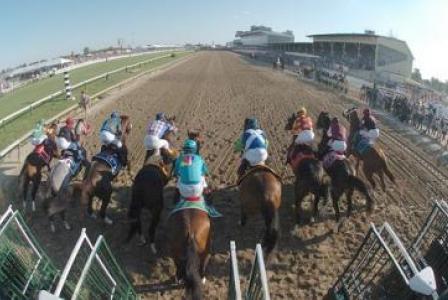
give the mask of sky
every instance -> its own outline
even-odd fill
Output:
[[[377,34],[392,35],[407,42],[414,56],[414,67],[419,68],[425,78],[435,77],[444,81],[448,79],[448,0],[256,0],[173,0],[165,1],[135,0],[78,0],[74,1],[58,0],[0,0],[0,69],[45,58],[51,58],[70,53],[71,51],[80,52],[86,46],[93,49],[117,44],[117,39],[123,39],[125,45],[204,43],[224,43],[233,39],[236,30],[249,30],[250,25],[267,25],[278,31],[293,30],[296,42],[312,41],[305,36],[316,33],[360,33],[367,29],[374,30]]]

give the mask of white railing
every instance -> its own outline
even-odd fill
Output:
[[[266,270],[263,255],[263,251],[261,245],[257,243],[256,247],[255,256],[252,267],[250,275],[247,289],[245,295],[245,299],[254,300],[270,300],[270,294],[269,290]]]
[[[236,246],[234,241],[230,241],[230,265],[229,263],[230,269],[229,283],[228,298],[230,300],[242,300],[239,271],[238,267],[238,263],[236,253]]]
[[[38,100],[27,106],[1,119],[0,120],[0,127],[1,127],[8,122],[12,120],[25,113],[30,111],[48,101],[56,97],[65,93],[65,89],[62,89],[49,95],[43,98]],[[72,86],[72,90],[78,88],[84,85],[118,72],[120,72],[129,68],[133,68],[150,62],[164,58],[170,57],[170,55],[166,55],[153,58],[140,62],[127,66],[122,67],[99,75],[76,84]]]
[[[18,147],[28,139],[29,139],[32,134],[32,130],[28,132],[5,148],[0,151],[0,160],[2,159],[13,150]],[[92,99],[97,98],[98,96],[107,92],[110,90],[122,85],[138,77],[148,73],[155,71],[152,69],[147,71],[140,73],[128,79],[118,83],[99,92],[91,96]],[[46,123],[50,123],[58,119],[76,109],[80,106],[76,104],[71,106],[65,110],[50,119],[46,120]],[[136,65],[148,63],[150,61],[146,61],[135,64],[131,66],[127,66],[128,69]],[[169,54],[164,56],[158,57],[151,59],[152,61],[163,58],[169,57]],[[86,83],[87,82],[83,82],[73,86],[74,88]],[[97,75],[94,80],[99,79]],[[108,72],[109,76],[112,72]],[[118,72],[116,69],[114,72]]]

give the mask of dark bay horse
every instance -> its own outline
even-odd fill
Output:
[[[257,166],[248,170],[246,174],[239,180],[239,195],[241,203],[241,225],[244,227],[247,221],[247,216],[257,213],[261,213],[264,218],[266,227],[262,244],[267,256],[274,250],[278,241],[280,234],[280,224],[279,209],[281,204],[282,184],[278,176],[270,169],[264,166]]]
[[[186,299],[198,300],[203,299],[201,280],[205,284],[205,276],[206,270],[210,257],[212,239],[211,232],[211,224],[210,219],[207,213],[201,210],[195,209],[186,209],[178,211],[170,216],[168,222],[168,230],[170,255],[173,259],[176,266],[176,278],[185,282],[186,294]]]
[[[22,188],[23,205],[25,209],[28,197],[28,189],[31,182],[32,184],[32,189],[31,193],[32,199],[32,211],[35,211],[36,206],[35,203],[36,195],[42,179],[42,169],[46,166],[50,169],[49,165],[53,157],[58,157],[59,155],[56,142],[55,141],[57,129],[58,127],[56,122],[45,127],[47,138],[42,145],[36,147],[26,158],[18,178],[19,182],[19,188]]]
[[[296,221],[299,225],[302,221],[303,212],[302,203],[306,196],[310,194],[314,195],[313,212],[312,222],[319,214],[318,207],[321,196],[327,203],[329,196],[329,191],[330,185],[329,181],[326,177],[322,164],[317,157],[316,154],[310,146],[302,145],[295,145],[294,140],[288,151],[288,157],[298,156],[299,161],[296,163],[293,162],[298,158],[293,158],[290,162],[291,167],[296,179],[295,181],[296,213]],[[296,119],[296,114],[294,113],[287,121],[285,128],[285,130],[291,130]]]
[[[108,224],[113,224],[112,220],[106,216],[106,210],[111,198],[112,190],[112,180],[117,176],[113,174],[110,165],[105,162],[99,160],[97,161],[93,161],[83,181],[81,193],[81,197],[82,215],[86,205],[89,216],[93,216],[93,209],[92,205],[94,196],[98,197],[101,201],[101,206],[99,216]],[[132,129],[132,124],[129,116],[123,115],[121,117],[121,125],[123,129],[121,137],[123,156],[124,161],[129,169],[130,165],[128,161],[128,152],[126,143],[126,139]],[[106,152],[113,153],[111,149],[105,149]]]
[[[164,160],[160,162],[153,161],[149,159],[145,161],[144,165],[136,175],[132,188],[132,196],[128,214],[131,224],[127,240],[128,243],[137,232],[140,239],[140,245],[146,244],[146,240],[142,233],[141,216],[141,211],[145,208],[149,210],[151,214],[151,223],[149,229],[149,236],[150,246],[153,253],[156,254],[155,237],[156,228],[160,220],[160,217],[164,207],[164,188],[169,181],[171,172],[172,162],[177,156],[177,150],[174,156],[170,157],[168,161]]]
[[[367,179],[374,189],[376,185],[373,175],[376,174],[379,176],[382,189],[384,191],[386,190],[386,186],[384,178],[384,173],[395,185],[395,178],[391,171],[389,170],[386,157],[382,149],[377,146],[371,147],[362,154],[361,154],[354,150],[353,141],[356,135],[358,134],[361,127],[361,121],[359,118],[356,108],[351,108],[343,113],[343,116],[349,121],[350,125],[349,135],[347,141],[348,142],[347,157],[354,155],[357,160],[356,171],[358,171],[359,165],[359,161],[362,160],[363,164],[363,171]]]
[[[325,170],[331,179],[331,194],[337,222],[340,218],[339,201],[341,196],[345,193],[348,202],[347,217],[351,215],[353,205],[352,204],[352,196],[355,189],[356,189],[367,198],[367,207],[370,212],[373,208],[373,201],[365,184],[361,179],[354,175],[353,169],[348,159],[341,160],[336,160]],[[329,152],[328,146],[329,138],[327,133],[331,122],[329,114],[326,112],[320,112],[316,125],[317,129],[322,129],[323,132],[321,141],[319,145],[319,155],[321,159]]]

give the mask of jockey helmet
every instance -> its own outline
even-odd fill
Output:
[[[73,128],[75,124],[75,119],[74,121],[73,117],[69,116],[70,117],[67,117],[65,122],[67,127],[69,128]]]
[[[244,130],[253,129],[255,130],[260,128],[259,127],[258,120],[255,118],[247,118],[245,119]]]
[[[165,114],[162,112],[160,112],[156,114],[156,120],[160,120],[164,121],[166,118]]]
[[[365,117],[369,117],[370,115],[370,110],[371,109],[367,108],[363,110],[363,114]]]
[[[113,113],[112,111],[111,118],[120,118],[120,114],[118,112],[114,111]]]
[[[191,139],[187,139],[184,143],[183,148],[184,153],[196,153],[197,151],[197,145],[196,141],[195,141]]]
[[[298,117],[299,116],[308,114],[307,113],[307,111],[305,107],[301,107],[297,112]]]

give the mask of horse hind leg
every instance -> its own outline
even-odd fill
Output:
[[[279,218],[279,212],[272,207],[268,208],[267,206],[263,211],[263,216],[264,214],[266,228],[265,233],[262,244],[264,249],[267,257],[275,249],[279,236],[280,231]]]
[[[111,199],[111,192],[108,192],[108,193],[103,196],[105,197],[102,197],[101,205],[99,215],[107,225],[113,225],[113,220],[106,215],[106,211]]]
[[[41,182],[41,178],[42,179],[40,174],[36,174],[36,176],[34,180],[33,181],[32,198],[32,211],[35,212],[36,210],[36,203],[35,203],[37,192]]]
[[[384,192],[386,192],[386,187],[384,175],[384,171],[382,170],[378,172],[378,175],[380,179],[380,184],[383,191]]]
[[[160,208],[159,208],[153,213],[152,214],[152,218],[151,223],[149,229],[149,233],[150,247],[153,254],[157,254],[157,249],[155,245],[155,235],[157,226],[160,220],[160,217],[162,209]]]

